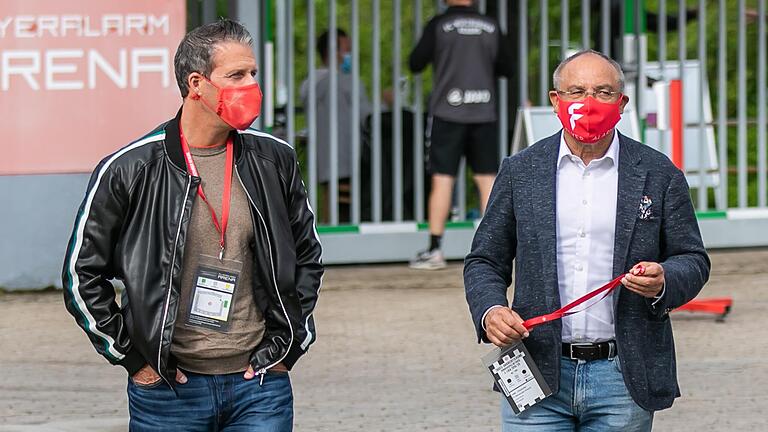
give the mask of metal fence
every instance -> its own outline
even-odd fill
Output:
[[[669,155],[686,172],[708,245],[715,246],[766,245],[768,237],[749,232],[766,227],[768,190],[766,140],[766,0],[653,1],[573,0],[488,1],[477,2],[480,9],[497,18],[515,48],[518,73],[510,82],[499,79],[499,153],[505,157],[510,150],[510,137],[519,108],[547,105],[552,71],[558,62],[574,50],[593,47],[621,61],[629,81],[628,92],[641,129],[639,138]],[[241,7],[234,15],[257,33],[266,87],[271,89],[266,99],[268,112],[258,126],[281,135],[298,147],[313,207],[320,209],[321,233],[410,233],[425,238],[425,207],[429,184],[424,162],[425,146],[429,138],[429,122],[423,106],[432,75],[411,75],[404,66],[409,53],[429,17],[444,8],[435,1],[304,1],[287,0],[249,9]],[[299,81],[306,79],[296,72],[306,70],[309,101],[317,100],[319,59],[314,50],[319,32],[340,27],[346,29],[351,43],[351,111],[339,118],[337,94],[341,76],[336,59],[337,39],[328,37],[329,60],[327,78],[328,112],[319,113],[315,103],[298,104]],[[454,224],[447,226],[469,232],[458,237],[453,256],[464,254],[477,214],[469,208],[472,196],[463,163],[456,183]],[[328,131],[328,182],[318,179],[318,130]],[[341,152],[340,137],[344,127],[349,129],[349,180],[339,181]],[[370,94],[371,114],[364,118],[359,101],[361,93]],[[411,241],[395,245],[400,259],[411,253]],[[393,89],[391,103],[384,107],[382,96],[382,89]],[[359,246],[350,251],[352,262]],[[348,205],[349,216],[339,210]]]

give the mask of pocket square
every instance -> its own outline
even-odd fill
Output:
[[[652,201],[649,196],[643,196],[639,208],[639,219],[646,220],[651,218],[652,210],[651,212]]]

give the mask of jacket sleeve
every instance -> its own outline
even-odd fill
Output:
[[[665,274],[665,287],[663,296],[659,299],[646,299],[653,315],[661,316],[693,299],[700,291],[708,280],[711,264],[703,244],[694,209],[690,197],[688,185],[683,174],[677,170],[668,187],[663,207],[661,241],[662,266]]]
[[[416,73],[422,72],[433,60],[435,50],[436,38],[436,18],[434,18],[428,22],[417,44],[410,54],[408,62],[411,72]]]
[[[505,159],[493,187],[486,212],[475,234],[470,252],[465,259],[464,276],[465,293],[479,341],[489,342],[483,328],[482,318],[488,309],[496,305],[508,306],[507,291],[511,283],[512,263],[515,257],[517,244],[516,227],[516,220],[514,212],[510,159]]]
[[[301,327],[303,331],[298,334],[299,339],[295,340],[283,362],[290,369],[316,339],[316,334],[314,320],[312,315],[316,305],[324,271],[322,263],[322,250],[315,224],[315,216],[308,201],[306,189],[301,178],[299,167],[294,155],[294,160],[288,199],[289,218],[295,244],[296,256],[295,282],[297,292],[301,306]]]
[[[62,275],[64,289],[63,293],[66,308],[86,334],[97,351],[113,364],[122,366],[132,375],[147,363],[142,356],[133,348],[122,316],[115,300],[116,295],[114,287],[109,281],[113,276],[113,252],[118,241],[127,205],[127,195],[125,185],[114,172],[111,166],[114,155],[100,162],[91,176],[84,199],[77,214],[72,235],[67,248]]]

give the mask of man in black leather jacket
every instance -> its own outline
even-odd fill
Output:
[[[268,134],[247,128],[260,113],[261,92],[254,77],[257,72],[250,33],[239,23],[223,20],[194,29],[181,41],[174,64],[183,104],[177,116],[143,137],[103,159],[94,170],[76,218],[64,263],[63,278],[65,305],[100,354],[128,371],[130,430],[215,430],[230,426],[258,430],[290,430],[292,426],[292,395],[288,372],[316,339],[313,315],[322,278],[321,248],[294,151],[289,144]],[[110,279],[120,280],[125,286],[119,305]]]

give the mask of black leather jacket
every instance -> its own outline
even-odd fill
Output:
[[[179,303],[181,268],[191,211],[200,179],[188,173],[180,143],[179,113],[176,118],[160,126],[148,135],[102,160],[92,174],[84,200],[79,209],[65,259],[63,273],[64,298],[67,309],[85,331],[96,349],[112,363],[122,365],[131,375],[148,363],[173,388],[176,363],[170,351]],[[312,313],[316,303],[323,273],[320,244],[294,150],[286,143],[268,134],[250,129],[234,133],[235,175],[242,184],[250,201],[255,237],[253,248],[253,296],[266,321],[265,337],[249,358],[254,369],[260,374],[281,361],[290,369],[316,339]],[[125,284],[120,306],[115,302],[115,290],[110,282],[114,277]]]

